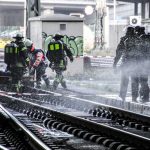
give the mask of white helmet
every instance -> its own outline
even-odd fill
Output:
[[[33,43],[31,40],[27,39],[24,41],[25,46],[27,47],[31,47]]]

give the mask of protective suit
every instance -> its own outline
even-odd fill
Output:
[[[136,65],[136,68],[134,76],[133,74],[132,87],[133,90],[132,95],[133,99],[135,99],[136,100],[138,96],[140,96],[141,102],[148,102],[149,100],[149,92],[148,79],[148,75],[150,67],[150,51],[149,42],[150,42],[149,38],[145,33],[145,29],[146,28],[137,26],[136,28],[135,26],[135,33],[137,41],[136,42],[137,57],[135,61]]]
[[[6,71],[10,71],[11,72],[12,80],[12,90],[16,92],[20,92],[21,88],[21,82],[25,68],[28,66],[29,66],[29,59],[27,54],[27,50],[23,42],[23,38],[24,38],[22,34],[21,33],[17,33],[15,37],[13,37],[15,40],[5,46],[4,62],[7,64],[7,68]]]
[[[34,46],[32,41],[28,39],[26,39],[25,42],[25,44],[28,50],[28,54],[30,61],[30,67],[29,71],[30,75],[35,75],[36,72],[36,86],[37,88],[41,88],[41,78],[42,80],[42,77],[45,82],[47,88],[51,87],[50,86],[50,82],[45,72],[48,65],[46,61],[45,53],[44,53],[42,49],[36,49]]]
[[[56,34],[53,38],[48,45],[48,50],[46,54],[47,57],[50,62],[50,68],[56,72],[56,74],[53,84],[53,89],[56,90],[60,82],[60,84],[61,84],[63,88],[67,88],[66,83],[65,79],[64,81],[63,71],[65,71],[67,66],[67,57],[66,57],[67,55],[72,63],[73,61],[73,56],[70,49],[67,46],[61,39],[62,37],[63,39],[63,36],[59,34]]]
[[[118,63],[121,58],[122,58],[122,63],[120,67],[121,69],[121,79],[120,88],[119,97],[123,100],[125,100],[127,92],[128,85],[129,81],[129,74],[131,71],[131,64],[128,59],[128,53],[127,55],[128,51],[125,49],[127,48],[126,45],[128,41],[128,39],[132,39],[130,40],[133,41],[133,43],[131,41],[130,46],[132,46],[132,44],[134,44],[134,28],[130,26],[130,27],[127,28],[126,35],[123,37],[121,39],[117,47],[116,51],[116,55],[114,59],[113,67],[116,71],[117,62]]]

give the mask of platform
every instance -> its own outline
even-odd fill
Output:
[[[83,93],[85,94],[82,94],[82,98],[90,100],[90,101],[104,104],[113,106],[121,108],[127,110],[132,111],[137,113],[146,115],[150,115],[150,102],[144,103],[140,103],[140,102],[138,103],[132,102],[131,97],[129,92],[128,94],[125,101],[123,101],[118,97],[117,93],[111,94],[105,93],[107,94],[98,94],[97,90],[92,88],[87,88],[87,87],[85,88],[80,86],[74,85],[76,86],[69,85],[69,82],[68,85],[68,89]],[[75,95],[77,94],[73,95],[73,97],[77,97],[80,95]]]

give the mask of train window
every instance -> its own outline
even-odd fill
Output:
[[[64,30],[62,31],[66,30],[66,24],[60,24],[60,29],[61,31]]]

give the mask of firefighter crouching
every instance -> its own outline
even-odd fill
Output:
[[[36,86],[37,88],[41,88],[41,79],[42,77],[45,82],[47,88],[51,87],[50,86],[50,82],[45,72],[48,65],[47,66],[45,55],[42,49],[36,49],[34,46],[32,41],[28,39],[25,40],[25,45],[27,48],[28,54],[30,61],[29,73],[30,75],[34,75],[36,71]]]
[[[59,34],[55,34],[55,35],[48,45],[48,50],[46,55],[49,61],[50,61],[50,65],[49,66],[52,70],[56,72],[56,74],[55,78],[53,82],[53,89],[56,90],[59,84],[60,83],[63,88],[67,88],[66,83],[63,76],[63,71],[67,70],[66,69],[67,63],[67,59],[66,54],[69,58],[71,63],[72,61],[73,63],[73,56],[70,49],[67,46],[61,39],[62,37],[63,39],[63,36]]]
[[[21,90],[21,82],[24,72],[24,71],[29,65],[29,59],[27,54],[27,50],[24,44],[23,39],[24,38],[22,34],[21,33],[17,33],[15,37],[12,37],[16,40],[8,44],[6,44],[4,52],[4,61],[7,65],[6,71],[10,71],[11,72],[12,80],[12,90],[15,92],[20,92]]]

